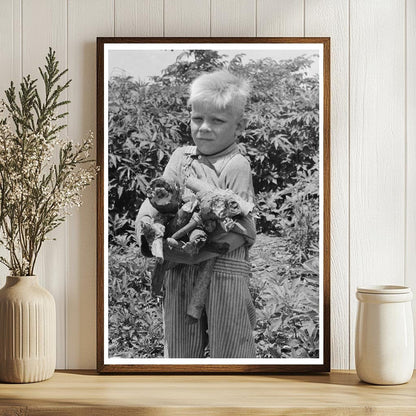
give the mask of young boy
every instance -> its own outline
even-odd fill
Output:
[[[198,255],[175,255],[168,249],[163,250],[165,259],[180,264],[167,272],[165,279],[164,322],[167,356],[171,358],[202,358],[209,342],[210,358],[255,358],[256,354],[253,333],[255,322],[255,311],[248,288],[250,269],[248,258],[248,249],[254,242],[256,233],[253,217],[249,215],[238,221],[243,227],[225,233],[219,226],[209,237],[209,241],[229,243],[230,251],[222,256],[202,249]],[[243,112],[249,93],[249,87],[247,83],[226,71],[217,71],[197,77],[191,85],[189,103],[191,107],[191,133],[195,145],[176,149],[166,167],[163,176],[172,180],[184,187],[188,177],[196,177],[220,189],[229,189],[250,203],[254,203],[254,195],[250,164],[239,152],[236,140],[245,127]],[[186,313],[199,267],[199,263],[217,256],[216,261],[203,316],[195,324],[186,319]],[[156,212],[147,199],[141,206],[136,222],[137,226],[147,216],[153,217]],[[191,192],[185,188],[185,196]]]

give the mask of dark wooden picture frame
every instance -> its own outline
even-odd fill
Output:
[[[97,370],[101,373],[207,373],[283,373],[326,372],[330,371],[330,38],[97,38],[97,163],[100,167],[97,182]],[[108,305],[104,296],[108,296],[108,229],[108,211],[107,171],[109,164],[107,147],[108,139],[107,131],[108,91],[109,72],[108,63],[108,51],[120,45],[126,45],[126,49],[148,45],[155,50],[161,50],[161,45],[186,45],[186,49],[198,49],[198,45],[211,45],[213,50],[221,45],[234,44],[233,51],[245,49],[245,45],[260,45],[267,50],[275,48],[279,45],[286,45],[289,50],[297,45],[304,47],[311,45],[319,51],[317,60],[319,84],[319,239],[319,270],[318,274],[319,294],[319,357],[291,360],[287,358],[227,359],[217,362],[206,358],[195,363],[192,359],[161,358],[157,361],[152,359],[109,360],[108,351],[109,340],[108,335]]]

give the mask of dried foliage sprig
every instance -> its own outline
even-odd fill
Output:
[[[79,144],[60,138],[59,131],[67,126],[57,122],[69,113],[60,110],[70,101],[60,99],[61,94],[69,87],[70,80],[60,86],[59,82],[68,70],[61,71],[54,52],[50,47],[44,70],[39,69],[44,85],[44,97],[40,95],[37,86],[37,80],[27,76],[23,78],[18,93],[12,81],[6,93],[7,102],[0,103],[0,243],[9,251],[9,259],[0,256],[0,262],[7,266],[13,276],[33,275],[36,260],[42,245],[50,232],[63,222],[73,206],[81,206],[81,192],[93,181],[97,170],[94,160],[90,159],[89,153],[93,145],[92,133]]]

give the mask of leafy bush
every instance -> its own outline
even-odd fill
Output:
[[[261,293],[262,308],[257,309],[256,343],[258,348],[258,354],[264,358],[283,358],[292,357],[296,358],[317,357],[319,352],[318,315],[317,292],[304,279],[296,278],[294,279],[286,279],[281,283],[270,281]]]
[[[159,75],[145,82],[126,76],[114,76],[109,79],[109,263],[109,284],[110,356],[129,357],[157,357],[163,355],[163,330],[161,310],[157,300],[150,296],[149,265],[137,252],[133,231],[134,219],[145,196],[144,192],[150,180],[161,174],[174,149],[185,144],[192,144],[187,104],[189,83],[202,72],[225,67],[249,80],[252,86],[252,92],[246,113],[248,118],[247,127],[239,139],[240,152],[250,160],[258,209],[258,237],[257,250],[264,254],[269,249],[265,234],[272,235],[281,246],[274,257],[268,255],[263,269],[254,270],[250,288],[258,315],[258,319],[255,335],[259,357],[317,357],[319,352],[319,296],[318,271],[305,266],[317,255],[319,236],[319,178],[318,167],[319,139],[319,91],[318,78],[307,73],[313,58],[304,56],[277,62],[269,58],[244,62],[241,54],[230,58],[215,51],[190,50],[184,52]]]
[[[319,96],[318,81],[316,77],[307,77],[305,72],[300,72],[311,65],[312,61],[305,57],[298,57],[292,60],[276,62],[269,58],[256,61],[251,61],[246,65],[242,65],[239,74],[252,82],[252,95],[247,109],[248,125],[242,136],[240,147],[242,153],[247,155],[251,162],[256,193],[260,192],[281,190],[296,182],[296,169],[301,166],[309,169],[314,165],[313,157],[317,152],[319,144]]]
[[[302,56],[289,60],[277,62],[269,58],[243,63],[241,54],[229,59],[215,51],[186,51],[180,55],[175,63],[167,67],[160,76],[154,76],[149,82],[136,81],[127,76],[112,76],[109,81],[109,214],[113,219],[116,215],[134,218],[144,197],[144,191],[148,182],[161,173],[174,149],[180,145],[192,143],[189,126],[189,112],[187,105],[189,83],[202,71],[225,67],[249,80],[252,86],[252,93],[247,110],[248,122],[239,144],[241,153],[249,158],[252,166],[255,193],[259,195],[272,192],[281,192],[298,181],[298,169],[308,170],[314,167],[319,144],[319,90],[317,77],[307,77],[305,70],[312,64],[311,58]],[[276,209],[269,209],[262,219],[260,231],[275,232],[277,213]],[[123,228],[116,232],[123,234],[129,228]],[[279,209],[282,198],[277,199]]]
[[[250,289],[256,309],[257,323],[255,330],[255,337],[257,349],[257,357],[262,358],[316,358],[319,354],[319,285],[317,270],[300,263],[297,267],[290,265],[291,253],[286,249],[290,244],[287,239],[260,234],[255,245],[251,251],[251,256],[253,265],[252,276],[250,280]]]
[[[319,229],[319,181],[318,160],[315,156],[316,163],[309,169],[298,167],[294,183],[289,185],[281,191],[273,192],[263,192],[258,195],[259,217],[258,228],[262,231],[281,236],[286,237],[288,242],[287,249],[291,255],[290,262],[293,265],[299,264],[316,255],[318,251]]]
[[[150,180],[161,174],[172,153],[179,145],[192,144],[189,123],[189,112],[187,105],[189,83],[202,71],[208,71],[222,66],[226,63],[216,51],[189,51],[180,55],[175,63],[167,67],[161,76],[154,76],[150,82],[134,81],[130,76],[113,76],[109,81],[109,192],[109,208],[110,222],[115,223],[114,217],[134,218],[144,198],[145,189]],[[113,228],[110,239],[116,235],[131,231],[127,224],[120,228]]]
[[[109,214],[111,223],[116,224],[115,217],[130,219],[134,218],[144,198],[144,192],[149,181],[156,176],[161,174],[173,150],[184,135],[182,130],[189,127],[180,121],[185,117],[181,113],[187,110],[184,103],[176,104],[177,99],[176,91],[167,88],[143,84],[133,81],[128,77],[115,77],[110,80],[109,86]],[[111,238],[130,230],[127,223],[119,229],[112,228]]]
[[[108,288],[109,294],[109,357],[136,358],[154,358],[163,356],[163,337],[162,310],[158,300],[151,295],[149,264],[147,260],[140,256],[133,245],[129,245],[128,237],[118,238],[117,245],[109,245],[109,284]]]
[[[291,358],[317,357],[319,353],[319,295],[318,275],[309,269],[301,266],[296,268],[288,266],[290,253],[284,250],[289,245],[286,239],[259,235],[258,241],[252,251],[254,263],[261,260],[265,267],[254,267],[250,285],[250,290],[256,310],[257,324],[254,332],[258,358]],[[128,237],[117,237],[117,245],[110,245],[109,251],[109,356],[128,358],[155,358],[163,356],[163,332],[162,311],[158,300],[151,296],[149,275],[152,264],[138,254]],[[258,252],[262,255],[260,260]]]

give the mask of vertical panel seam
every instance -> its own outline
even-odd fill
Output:
[[[408,166],[408,123],[407,125],[408,117],[408,95],[407,90],[408,70],[407,66],[408,62],[407,50],[408,36],[407,11],[407,0],[405,0],[404,3],[404,195],[404,263],[404,274],[403,279],[405,286],[407,283],[407,217],[408,213],[407,206],[408,197],[407,186],[408,182],[407,178]]]
[[[162,20],[163,30],[162,34],[164,38],[165,36],[165,22],[166,24],[165,14],[166,10],[165,9],[165,0],[162,0],[162,8],[163,6],[162,15]]]
[[[69,251],[68,253],[69,225],[67,219],[65,222],[65,239],[64,243],[65,253],[65,261],[64,284],[64,323],[65,327],[63,332],[64,334],[64,366],[67,370],[67,364],[68,360],[67,353],[67,327],[68,329],[67,320],[67,303],[68,299],[67,292],[68,270],[68,263]],[[66,0],[66,59],[66,65],[69,70],[69,0]],[[69,101],[69,90],[67,90],[67,100]],[[66,77],[68,82],[69,75],[68,71]],[[68,124],[69,126],[69,113],[67,116]],[[69,111],[69,103],[67,105],[67,111]],[[67,129],[67,137],[69,133]]]
[[[17,75],[20,84],[23,76],[22,67],[22,35],[23,31],[22,18],[22,0],[14,0],[12,3],[12,29],[11,33],[12,43],[11,58],[12,56],[11,65],[11,69],[12,77],[15,81]],[[18,13],[15,12],[17,8]]]
[[[20,79],[22,82],[23,76],[23,0],[20,0],[20,63],[19,67],[20,71]]]
[[[351,295],[352,297],[351,288],[351,165],[350,167],[351,159],[351,84],[351,0],[348,0],[348,154],[347,158],[348,170],[348,226],[347,225],[348,233],[348,308],[348,369],[351,369],[351,345],[352,341],[351,336],[352,332],[351,323]]]
[[[258,34],[258,0],[255,0],[255,35],[257,38]]]
[[[211,38],[212,36],[212,0],[209,0],[209,19],[210,17],[209,26],[209,31]]]
[[[211,38],[212,36],[212,0],[209,0],[209,19],[210,17],[209,26],[209,31]]]
[[[303,37],[307,36],[306,35],[306,0],[303,0]]]
[[[212,0],[209,0],[209,36],[212,36],[212,19],[211,10],[212,4]]]

